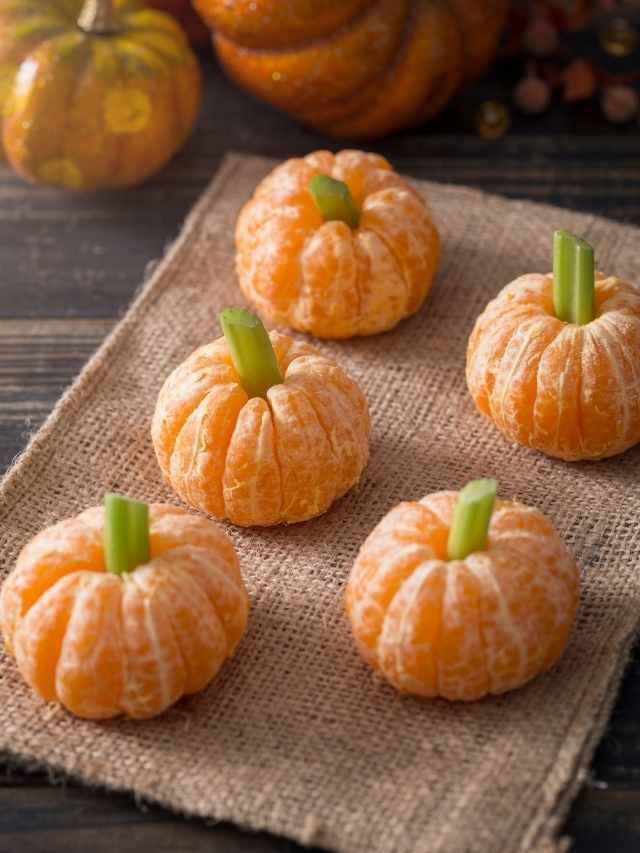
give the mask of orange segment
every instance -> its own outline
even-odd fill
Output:
[[[604,314],[598,322],[599,344],[609,355],[610,364],[615,365],[616,380],[622,400],[623,418],[621,426],[621,439],[625,444],[634,442],[635,424],[640,423],[640,361],[637,356],[640,351],[640,323],[634,322],[622,312]]]
[[[565,326],[558,335],[550,340],[545,339],[543,351],[535,375],[529,377],[530,395],[522,407],[526,414],[515,413],[515,420],[526,420],[531,422],[531,431],[523,437],[525,441],[551,445],[557,448],[560,454],[569,454],[581,450],[583,442],[582,410],[580,404],[580,393],[582,377],[581,360],[580,356],[584,337],[581,327]],[[532,408],[530,399],[536,400]]]
[[[319,213],[305,206],[291,206],[281,207],[267,218],[260,226],[247,252],[243,253],[238,262],[238,272],[241,282],[246,279],[251,282],[251,286],[259,305],[272,306],[271,310],[276,313],[286,311],[287,306],[298,297],[301,286],[301,280],[298,257],[302,253],[311,237],[314,229],[320,225]]]
[[[162,573],[157,573],[145,566],[124,577],[122,596],[122,622],[124,666],[126,675],[121,704],[123,711],[132,718],[146,718],[161,712],[175,702],[185,692],[186,670],[179,646],[170,623],[166,618],[162,603],[167,585]]]
[[[394,632],[390,629],[385,638],[380,636],[386,622],[388,609],[406,580],[412,577],[418,566],[433,562],[431,550],[423,544],[411,543],[391,549],[380,558],[368,564],[366,559],[360,560],[361,569],[367,573],[368,579],[359,596],[352,595],[349,606],[349,613],[352,624],[357,626],[356,638],[363,655],[377,666],[384,667],[384,649],[388,649],[393,640]]]
[[[376,653],[379,667],[387,679],[402,692],[410,692],[429,697],[435,697],[439,692],[439,672],[441,649],[443,595],[447,581],[447,569],[441,562],[430,560],[419,564],[411,574],[407,574],[388,605]]]
[[[482,591],[479,606],[479,631],[484,646],[489,692],[500,693],[526,681],[526,652],[521,640],[518,627],[511,615],[502,590],[494,574],[493,557],[484,551],[470,555],[465,561],[470,572],[475,576]]]
[[[165,583],[154,592],[159,598],[164,614],[164,618],[169,620],[179,648],[185,671],[184,693],[189,694],[202,690],[216,675],[228,654],[225,631],[211,602],[203,590],[180,566],[176,572],[175,559],[167,559],[164,566],[159,566],[159,570],[163,572]]]
[[[206,549],[218,563],[223,566],[225,571],[236,584],[242,587],[242,580],[238,558],[232,542],[219,526],[208,522],[200,516],[187,513],[184,509],[170,504],[153,504],[154,510],[150,517],[150,547],[152,559],[187,544],[194,547]]]
[[[385,158],[377,154],[365,152],[357,150],[347,149],[339,152],[335,155],[332,168],[330,173],[333,177],[346,183],[357,207],[363,207],[367,197],[370,193],[369,182],[371,178],[382,174],[386,176],[394,175],[401,184],[406,185],[393,171],[391,166]],[[312,154],[305,159],[314,162]]]
[[[205,396],[215,385],[236,383],[237,375],[231,366],[213,361],[213,352],[208,360],[206,348],[201,349],[176,371],[172,375],[161,391],[161,396],[163,417],[152,419],[152,433],[155,445],[162,453],[161,465],[167,465],[179,434],[187,419],[200,404]]]
[[[58,660],[77,591],[82,587],[84,573],[78,571],[60,579],[55,585],[42,594],[26,615],[17,625],[13,639],[13,650],[20,670],[27,683],[46,700],[56,699],[56,672]]]
[[[366,462],[368,450],[366,437],[350,417],[351,411],[350,401],[333,380],[334,368],[324,360],[313,356],[308,356],[295,360],[287,372],[287,381],[290,386],[299,388],[304,391],[328,439],[337,465],[336,476],[336,494],[340,495],[349,489]]]
[[[324,511],[336,496],[337,463],[325,431],[319,421],[314,410],[305,393],[291,385],[284,384],[270,388],[268,392],[268,399],[272,412],[275,437],[275,453],[279,464],[282,487],[283,515],[291,521],[312,517]]]
[[[227,452],[238,416],[247,400],[246,392],[238,385],[215,385],[187,420],[177,438],[170,462],[170,471],[173,485],[181,496],[188,502],[201,506],[213,515],[224,516],[224,502],[222,480]]]
[[[519,623],[525,625],[524,635],[529,634],[529,669],[534,672],[547,669],[557,661],[566,645],[578,605],[575,564],[564,545],[554,534],[553,527],[541,513],[518,505],[500,506],[493,519],[491,535],[495,550],[505,549],[505,561],[509,567],[508,572],[501,582],[510,584],[512,588],[519,585],[527,589],[527,599],[522,602],[522,592],[518,590],[517,616]],[[523,564],[521,577],[515,574],[511,565],[516,559]],[[496,569],[498,578],[500,571]]]
[[[446,579],[442,596],[440,633],[438,637],[439,651],[437,662],[437,692],[446,699],[470,701],[486,695],[490,688],[490,679],[483,634],[482,615],[482,587],[478,579],[465,563],[451,563],[446,568]],[[420,627],[431,619],[438,621],[431,611],[423,611],[420,618]]]
[[[286,205],[303,206],[307,213],[316,212],[318,225],[323,220],[316,209],[308,189],[311,179],[319,173],[333,173],[334,155],[327,151],[318,151],[303,158],[292,158],[276,166],[258,185],[254,193],[254,200],[264,204],[256,204],[254,209],[269,215],[277,212],[279,207]],[[238,221],[238,231],[251,234],[256,225],[261,225],[260,218],[253,219],[254,205],[246,205],[241,211]]]
[[[85,573],[75,597],[56,668],[55,693],[64,706],[73,713],[85,718],[96,719],[109,718],[121,712],[124,686],[123,643],[120,609],[122,581],[118,577],[105,573],[100,575]]]
[[[544,374],[544,360],[555,347],[554,341],[558,338],[559,328],[550,318],[535,315],[530,319],[521,319],[500,357],[499,365],[495,370],[495,379],[490,398],[491,413],[494,420],[505,432],[516,429],[515,439],[524,442],[530,441],[534,431],[534,425],[539,428],[541,419],[538,412],[534,413],[530,405],[532,397],[542,406],[543,390],[540,383]]]
[[[97,529],[84,522],[86,513],[80,523],[67,520],[55,525],[33,538],[22,551],[18,559],[20,570],[12,573],[2,587],[0,598],[0,622],[5,643],[11,651],[13,635],[21,620],[38,600],[63,577],[83,570],[102,571],[103,565],[101,529]]]
[[[255,398],[248,401],[239,414],[229,446],[226,458],[223,480],[223,494],[225,513],[233,523],[244,525],[258,524],[263,525],[277,524],[282,514],[282,481],[276,452],[274,427],[270,407],[264,399]]]
[[[409,288],[398,262],[385,243],[375,232],[362,230],[357,233],[355,248],[358,266],[357,279],[361,310],[357,333],[366,335],[379,333],[397,324],[407,313],[410,299]]]
[[[285,377],[290,366],[295,360],[304,356],[313,355],[318,355],[317,351],[309,345],[301,341],[298,341],[291,337],[274,331],[270,333],[271,341],[282,373]]]
[[[619,431],[623,440],[629,435],[632,409],[639,393],[633,386],[635,368],[630,360],[624,357],[619,342],[624,343],[619,335],[612,335],[606,326],[603,334],[600,325],[597,321],[585,328],[581,350],[578,354],[578,365],[581,370],[582,383],[580,387],[581,415],[585,449],[588,454],[598,454],[600,450],[611,439],[612,427]],[[640,438],[640,431],[636,421],[635,429],[631,429],[631,435],[637,434]],[[636,361],[640,353],[639,348],[635,353]],[[636,326],[640,331],[640,322]]]
[[[297,329],[313,330],[318,334],[331,337],[349,337],[352,332],[353,317],[361,315],[362,309],[358,287],[358,265],[351,230],[344,222],[331,221],[322,224],[310,238],[300,256],[301,272],[301,286],[292,314]]]
[[[363,546],[354,565],[345,594],[346,609],[354,629],[357,642],[365,658],[373,662],[377,661],[376,645],[381,632],[387,609],[405,580],[421,565],[432,561],[439,555],[442,533],[439,521],[430,510],[416,503],[404,503],[392,510],[374,530]]]
[[[212,555],[194,547],[171,554],[171,566],[166,570],[175,569],[181,576],[186,576],[192,583],[184,583],[187,589],[194,584],[203,592],[212,607],[216,617],[222,627],[225,640],[224,649],[226,656],[231,656],[245,631],[248,617],[248,603],[243,584],[231,576],[225,566]]]
[[[478,322],[470,339],[467,362],[467,382],[471,393],[480,411],[487,416],[492,415],[492,405],[493,393],[501,371],[501,360],[511,341],[515,335],[521,322],[534,322],[538,314],[527,307],[515,310],[501,322],[490,310],[491,305]]]
[[[385,244],[400,268],[407,284],[408,296],[406,310],[411,313],[415,312],[423,302],[438,265],[440,251],[439,236],[421,200],[407,190],[396,188],[382,189],[368,200],[362,211],[361,228],[373,231]],[[413,221],[413,229],[406,229],[406,221]]]

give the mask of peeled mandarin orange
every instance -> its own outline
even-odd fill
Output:
[[[154,504],[149,507],[149,559],[141,565],[120,575],[106,570],[104,538],[105,511],[97,506],[40,532],[23,549],[0,594],[0,623],[7,650],[12,654],[25,681],[45,700],[56,700],[75,715],[93,720],[121,715],[144,719],[161,713],[181,697],[204,689],[237,647],[247,624],[248,601],[235,551],[229,539],[215,523],[171,505]]]
[[[365,541],[353,566],[346,592],[346,610],[357,645],[364,659],[399,691],[423,696],[468,701],[517,688],[555,664],[565,648],[574,621],[579,595],[578,568],[551,524],[540,511],[511,501],[496,501],[484,548],[465,553],[462,559],[449,559],[450,530],[459,496],[457,492],[439,492],[415,502],[403,502],[388,513]]]
[[[596,274],[594,281],[592,320],[582,324],[558,319],[554,309],[554,275],[530,274],[521,277],[505,287],[478,318],[468,344],[466,376],[469,390],[479,410],[511,440],[564,460],[598,459],[618,454],[640,441],[640,288],[617,278]]]
[[[307,345],[274,331],[265,340],[272,345],[281,379],[255,396],[247,392],[224,337],[198,349],[168,377],[159,396],[152,424],[152,438],[158,461],[166,480],[187,503],[211,515],[242,526],[262,526],[298,522],[319,515],[357,483],[367,462],[370,425],[367,402],[356,384],[339,365]]]
[[[327,151],[317,151],[301,159],[291,159],[280,165],[260,183],[252,199],[243,208],[236,227],[236,264],[240,287],[247,298],[268,320],[323,338],[345,338],[378,333],[389,329],[421,307],[431,287],[439,259],[441,241],[424,201],[408,183],[395,173],[385,159],[375,154],[345,150],[335,155]],[[314,198],[312,183],[319,178],[332,180],[333,192],[348,197],[356,220],[342,214],[326,199]]]

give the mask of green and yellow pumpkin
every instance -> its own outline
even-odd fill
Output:
[[[194,126],[201,99],[201,77],[198,62],[181,27],[171,16],[124,0],[17,0],[0,2],[0,108],[5,154],[16,171],[30,181],[79,190],[122,188],[139,183],[160,169],[182,146]]]

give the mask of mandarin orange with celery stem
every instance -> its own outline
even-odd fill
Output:
[[[496,500],[496,481],[482,480],[470,483],[460,492],[436,492],[416,502],[400,503],[385,516],[362,546],[349,578],[345,598],[347,614],[359,652],[375,671],[400,691],[423,696],[469,701],[515,689],[553,666],[564,652],[575,618],[579,597],[579,574],[575,562],[548,519],[536,509],[512,501]]]
[[[291,159],[280,165],[259,184],[252,199],[244,206],[236,226],[236,268],[241,289],[249,301],[269,320],[323,338],[345,338],[378,333],[389,329],[421,307],[431,287],[441,254],[439,235],[421,196],[380,156],[357,151],[342,151],[335,155],[327,151],[317,151],[301,159]]]
[[[466,372],[469,391],[479,410],[512,441],[567,461],[603,458],[618,454],[640,441],[640,288],[619,278],[594,272],[593,250],[586,242],[560,230],[554,236],[553,274],[526,274],[505,287],[479,317],[469,340]]]
[[[256,316],[242,309],[228,309],[219,316],[225,336],[197,350],[168,377],[160,393],[152,423],[152,438],[158,461],[166,480],[185,502],[209,514],[242,526],[262,526],[304,521],[320,514],[358,482],[367,461],[370,426],[367,402],[361,391],[340,365],[307,345],[275,331],[269,334]]]
[[[203,690],[238,646],[247,624],[248,601],[235,550],[227,535],[213,522],[171,505],[142,503],[115,495],[105,495],[104,507],[94,507],[42,531],[25,546],[0,592],[0,623],[4,640],[27,684],[46,701],[57,701],[76,716],[98,720],[123,715],[134,718],[150,718],[161,713],[183,696]]]
[[[170,16],[128,0],[70,0],[54,3],[49,0],[14,0],[0,5],[0,34],[13,46],[5,62],[2,56],[8,49],[0,45],[0,109],[6,156],[15,170],[29,181],[76,190],[116,189],[136,185],[160,169],[182,146],[194,126],[201,100],[201,81],[199,65],[178,22]]]
[[[422,123],[438,113],[463,83],[480,75],[493,57],[506,16],[509,0],[314,0],[194,0],[202,17],[214,28],[214,42],[220,62],[233,79],[256,96],[288,112],[298,120],[332,136],[353,139],[372,138]]]

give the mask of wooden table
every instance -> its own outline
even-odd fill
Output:
[[[183,153],[162,174],[142,188],[124,194],[81,197],[26,186],[0,165],[0,470],[7,467],[128,304],[152,260],[159,257],[178,232],[183,219],[229,149],[243,150],[284,158],[329,144],[233,89],[210,64],[207,74],[206,102],[201,125]],[[618,131],[604,128],[591,111],[553,112],[541,120],[516,121],[512,133],[497,141],[483,141],[469,130],[469,116],[477,99],[500,91],[504,77],[495,75],[452,108],[436,126],[398,135],[373,147],[390,158],[398,169],[418,177],[473,185],[489,191],[589,210],[640,225],[639,128]],[[0,853],[64,853],[149,851],[275,853],[302,849],[292,843],[266,835],[249,835],[227,825],[211,826],[200,820],[187,821],[124,796],[91,791],[41,772],[16,769],[8,760],[0,766]],[[631,661],[612,721],[592,763],[591,774],[567,821],[565,830],[575,838],[575,853],[636,853],[640,848],[640,664]]]

